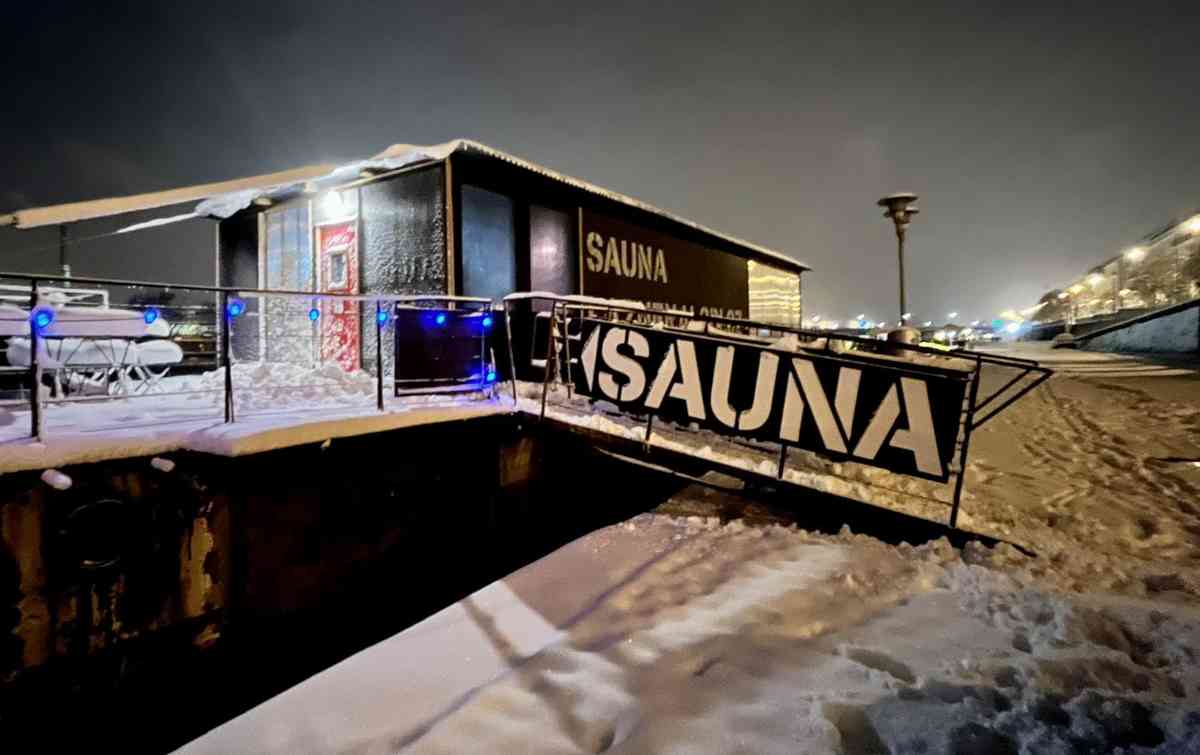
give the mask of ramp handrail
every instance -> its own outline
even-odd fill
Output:
[[[504,299],[513,399],[517,400],[517,366],[513,358],[513,304],[518,301],[539,301],[549,304],[549,311],[538,314],[548,317],[539,419],[544,422],[551,381],[564,384],[570,397],[573,388],[570,322],[575,313],[592,313],[592,319],[605,319],[693,338],[713,339],[732,345],[747,345],[774,351],[788,351],[861,366],[869,365],[893,372],[926,376],[961,371],[967,384],[955,446],[956,463],[949,466],[954,485],[949,525],[955,528],[960,507],[971,433],[1051,377],[1053,371],[1034,360],[969,350],[944,351],[926,347],[764,322],[694,314],[683,310],[659,310],[642,307],[635,303],[609,301],[583,296],[565,296],[534,292],[513,295]],[[1017,371],[1016,375],[982,397],[980,393],[981,373],[985,365]],[[645,451],[649,452],[653,421],[662,408],[646,409]],[[783,479],[789,443],[781,440],[776,478]],[[772,343],[770,337],[793,334],[798,340],[795,344]],[[942,365],[913,362],[913,355],[944,360]],[[834,350],[830,342],[850,343],[850,350]],[[815,345],[804,348],[804,340]],[[725,434],[737,436],[736,430]]]

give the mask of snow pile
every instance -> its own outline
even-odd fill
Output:
[[[258,362],[232,365],[235,411],[259,411],[301,406],[316,408],[343,406],[372,406],[376,396],[376,378],[364,370],[347,371],[334,362],[311,368],[285,363]],[[197,397],[204,396],[214,406],[223,404],[225,380],[224,370],[214,370],[195,377],[176,378],[174,390],[195,391]]]

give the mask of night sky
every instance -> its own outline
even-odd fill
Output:
[[[723,2],[685,4],[593,3],[576,11],[563,2],[471,3],[280,3],[23,4],[6,8],[2,46],[6,114],[0,120],[0,211],[193,184],[372,154],[395,142],[430,143],[467,136],[790,254],[816,268],[805,282],[806,315],[896,317],[894,236],[874,201],[902,189],[920,194],[922,212],[910,230],[909,300],[916,319],[941,319],[952,309],[967,321],[1026,304],[1170,220],[1200,207],[1200,30],[1195,3],[1045,6],[891,3],[877,5]],[[214,230],[206,220],[190,226],[82,245],[72,254],[75,273],[211,283]],[[55,231],[0,231],[0,269],[56,271]],[[143,218],[139,216],[79,229],[84,236]]]

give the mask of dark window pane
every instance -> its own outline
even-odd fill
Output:
[[[464,184],[462,188],[462,213],[463,295],[498,299],[513,291],[516,285],[515,247],[512,202],[508,197]]]
[[[578,282],[577,257],[572,239],[572,228],[571,217],[568,213],[534,205],[530,209],[530,270],[532,290],[566,294],[576,293]]]

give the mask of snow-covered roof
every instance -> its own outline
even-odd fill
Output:
[[[551,179],[632,207],[657,215],[744,248],[794,269],[810,270],[809,266],[772,249],[715,230],[634,198],[558,172],[516,156],[472,140],[458,139],[435,145],[396,144],[369,158],[340,165],[319,164],[271,174],[146,194],[27,209],[0,216],[0,224],[26,228],[69,223],[200,200],[194,211],[197,216],[226,218],[251,205],[255,199],[288,194],[309,183],[325,186],[352,181],[361,177],[363,171],[383,172],[397,170],[420,163],[443,160],[455,152],[473,153],[501,160]]]

